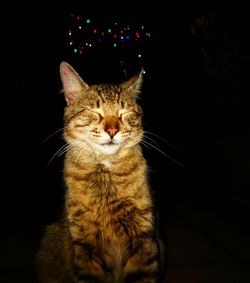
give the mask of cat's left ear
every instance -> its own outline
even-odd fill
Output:
[[[132,94],[135,98],[140,94],[142,84],[143,80],[143,76],[145,72],[143,68],[139,72],[127,81],[124,82],[120,84],[120,87],[125,91]]]
[[[82,79],[72,66],[66,62],[62,62],[60,65],[60,74],[63,87],[64,96],[68,106],[74,105],[79,98],[79,95],[85,90],[89,87]]]

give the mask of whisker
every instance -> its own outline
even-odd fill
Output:
[[[80,152],[77,156],[75,161],[74,162],[76,167],[76,165],[78,160],[81,156],[84,151],[84,148],[82,147],[78,148],[80,147],[77,147],[78,145],[84,141],[85,143],[90,144],[88,140],[86,139],[81,139],[83,138],[76,140],[72,142],[72,147],[76,147],[76,148],[72,154],[71,157],[73,160],[74,155],[78,153],[80,150]]]
[[[59,153],[60,155],[60,152],[64,150],[68,145],[69,144],[64,144],[63,146],[58,149],[48,162],[46,168],[47,169],[56,156],[58,156]]]
[[[81,156],[83,151],[80,149],[79,152],[80,152],[77,157],[75,161],[75,167],[76,165],[78,160]],[[78,152],[78,151],[77,150],[77,152]]]
[[[144,142],[146,141],[142,140],[139,142],[142,144],[147,148],[149,148],[149,146]]]
[[[158,143],[153,139],[145,135],[144,134],[143,138],[146,138],[153,142],[156,146],[160,147]]]
[[[59,157],[60,157],[71,148],[75,146],[75,145],[80,143],[80,141],[74,141],[68,144],[69,143],[67,143],[62,146],[56,151],[47,164],[46,169],[47,169],[56,156]]]
[[[63,127],[59,129],[54,132],[45,138],[41,143],[44,143],[52,137],[60,132],[62,132],[64,129],[64,127]]]
[[[143,143],[145,143],[150,146],[154,148],[154,149],[158,151],[162,154],[167,157],[172,161],[181,166],[184,167],[184,165],[167,154],[157,147],[147,141],[143,140]]]
[[[66,152],[73,146],[72,143],[69,144],[67,143],[59,149],[60,150],[56,152],[56,154],[59,158],[60,157]]]
[[[72,143],[68,144],[67,144],[61,148],[61,149],[57,154],[58,158],[59,157],[61,156],[71,148],[75,145]]]
[[[144,133],[152,135],[162,140],[163,141],[178,152],[181,153],[186,156],[187,154],[180,149],[178,148],[168,141],[160,136],[152,132],[148,131],[144,131]]]

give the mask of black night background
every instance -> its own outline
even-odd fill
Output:
[[[88,83],[109,82],[120,82],[144,67],[145,72],[142,93],[139,103],[144,110],[145,129],[155,134],[150,136],[152,145],[143,148],[150,167],[150,180],[154,191],[162,228],[166,237],[168,256],[168,282],[189,283],[250,282],[250,228],[249,224],[250,208],[250,133],[249,129],[250,93],[250,43],[249,38],[250,10],[244,1],[209,0],[148,1],[105,1],[74,1],[41,1],[10,3],[2,10],[1,25],[2,37],[1,82],[1,181],[0,210],[1,222],[0,245],[0,283],[25,282],[35,282],[33,259],[45,226],[55,221],[61,212],[63,201],[62,170],[62,158],[55,155],[63,143],[59,130],[63,125],[63,110],[65,103],[61,90],[59,67],[60,61],[68,61]],[[122,39],[123,31],[128,36]],[[99,37],[94,35],[100,30]]]

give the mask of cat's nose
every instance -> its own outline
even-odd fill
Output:
[[[111,127],[106,130],[111,138],[113,138],[116,134],[118,131],[118,129]]]

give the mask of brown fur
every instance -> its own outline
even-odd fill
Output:
[[[66,188],[65,209],[61,220],[47,228],[37,255],[39,283],[84,283],[90,282],[117,283],[140,282],[150,283],[158,282],[160,267],[160,259],[159,242],[155,216],[155,211],[147,176],[147,164],[142,152],[140,144],[143,134],[141,119],[142,111],[136,102],[136,98],[139,92],[142,78],[141,73],[135,76],[130,80],[119,85],[98,85],[88,86],[68,63],[63,62],[60,68],[64,94],[67,102],[64,115],[64,137],[68,145],[64,165],[64,179]]]

